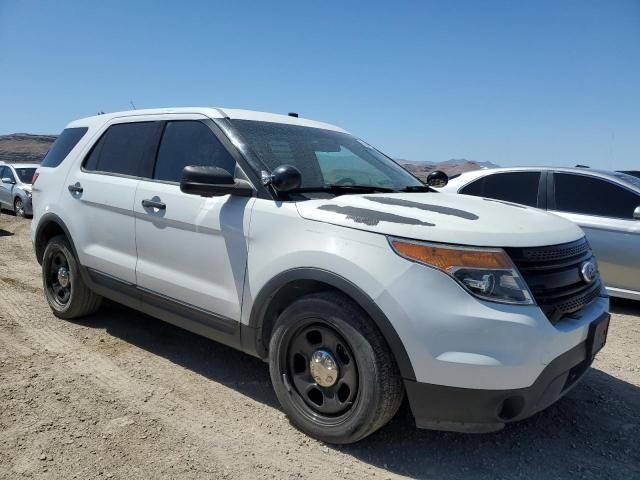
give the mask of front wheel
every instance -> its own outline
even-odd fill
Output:
[[[23,202],[21,198],[17,197],[14,202],[14,211],[16,216],[24,218],[26,216],[25,213],[24,206]]]
[[[65,319],[75,319],[94,312],[100,307],[102,298],[87,287],[81,277],[78,265],[69,242],[65,236],[61,235],[52,238],[48,243],[43,254],[42,271],[43,285],[47,301],[55,316]]]
[[[342,444],[355,442],[374,432],[388,422],[398,410],[404,395],[403,385],[394,359],[381,334],[365,313],[348,298],[338,293],[326,292],[303,297],[292,304],[277,319],[270,343],[269,354],[271,379],[278,399],[293,425],[313,437],[329,443]]]

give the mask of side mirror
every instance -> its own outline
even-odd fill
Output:
[[[271,185],[277,192],[287,192],[299,188],[301,184],[302,178],[301,172],[296,167],[289,165],[281,165],[273,170],[270,175],[263,171],[262,179],[264,186]]]
[[[2,183],[9,184],[15,184],[15,181],[12,179],[8,177],[4,177],[3,179],[2,177]]]
[[[183,170],[180,185],[180,190],[185,193],[207,197],[220,196],[228,194],[249,197],[253,195],[254,190],[251,184],[245,180],[239,179],[235,179],[231,173],[219,167],[203,166],[186,166]]]
[[[437,170],[430,173],[427,177],[426,182],[428,186],[436,188],[441,188],[447,185],[448,181],[448,175],[442,171]]]
[[[637,207],[636,207],[633,213],[633,218],[636,220],[640,220],[640,206],[639,206]]]

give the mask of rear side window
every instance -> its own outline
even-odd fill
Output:
[[[177,182],[181,179],[183,168],[190,165],[203,166],[211,166],[223,168],[233,175],[236,163],[224,146],[207,126],[200,121],[167,121],[158,152],[157,159],[153,178],[159,180]]]
[[[93,148],[84,165],[85,170],[133,176],[141,176],[145,158],[152,148],[153,136],[157,127],[157,122],[137,122],[117,124],[110,126]]]
[[[502,200],[534,207],[537,206],[538,191],[540,176],[540,172],[511,172],[507,173],[499,173],[485,176],[468,185],[461,189],[460,193]]]
[[[78,127],[76,128],[68,128],[63,131],[53,144],[44,158],[41,164],[44,167],[58,167],[85,134],[89,128],[83,127]]]
[[[640,205],[640,195],[605,180],[582,175],[554,173],[556,210],[566,212],[626,219],[632,219],[634,209]]]

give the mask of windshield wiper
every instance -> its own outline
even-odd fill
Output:
[[[345,185],[330,184],[321,186],[297,188],[291,192],[297,193],[324,192],[333,193],[373,193],[371,192],[388,193],[397,192],[397,190],[391,188],[365,185]]]
[[[433,192],[434,190],[430,187],[426,185],[415,185],[411,186],[408,186],[401,190],[401,192]]]

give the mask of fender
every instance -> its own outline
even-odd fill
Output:
[[[244,350],[262,357],[266,356],[266,350],[262,342],[263,321],[268,308],[271,301],[282,287],[294,281],[305,280],[311,280],[323,283],[340,291],[347,295],[366,312],[376,325],[382,334],[390,348],[399,368],[401,375],[404,379],[415,380],[416,378],[412,364],[401,340],[391,322],[377,304],[362,290],[355,284],[343,277],[332,272],[318,268],[302,267],[288,270],[277,275],[265,284],[256,297],[252,307],[248,325],[243,325],[241,336]]]
[[[71,235],[65,224],[60,217],[53,213],[46,213],[40,217],[34,238],[34,247],[37,260],[40,265],[42,263],[42,259],[46,245],[42,243],[42,236],[46,227],[51,223],[55,223],[65,234],[71,245],[73,253],[76,259],[78,259],[77,251]]]

